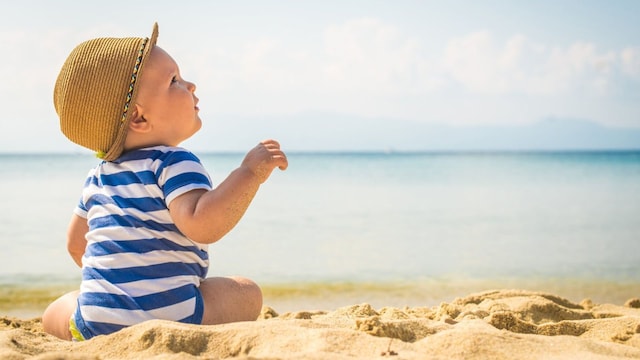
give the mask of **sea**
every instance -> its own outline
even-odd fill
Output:
[[[228,235],[210,247],[210,276],[241,275],[252,279],[262,286],[266,304],[281,312],[305,309],[329,309],[364,302],[377,306],[433,306],[473,292],[510,288],[553,293],[577,302],[587,298],[595,302],[624,303],[628,298],[640,297],[640,151],[549,151],[541,152],[415,152],[290,153],[287,171],[276,170],[260,189],[242,220]],[[0,154],[0,315],[37,316],[51,299],[79,286],[80,271],[66,251],[66,230],[87,172],[100,161],[89,154]],[[242,153],[203,153],[198,155],[216,184],[222,181],[243,159]]]

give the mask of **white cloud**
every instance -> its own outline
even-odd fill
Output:
[[[593,43],[577,42],[567,47],[550,47],[546,45],[534,43],[522,35],[515,35],[506,41],[504,45],[497,44],[490,32],[483,31],[473,33],[461,38],[452,39],[445,50],[443,58],[443,67],[454,80],[473,93],[488,94],[514,92],[533,95],[557,95],[576,91],[588,93],[605,93],[611,84],[617,57],[615,52],[599,52]]]
[[[255,114],[263,112],[288,113],[309,110],[324,110],[374,116],[388,115],[398,107],[396,98],[408,96],[419,96],[438,88],[442,82],[435,67],[435,62],[427,60],[420,41],[401,32],[398,28],[370,18],[362,18],[328,26],[323,33],[318,42],[292,46],[281,39],[263,37],[238,44],[212,49],[204,56],[188,56],[183,68],[198,68],[196,75],[204,85],[200,89],[210,86],[216,93],[202,94],[215,99],[217,111],[223,112],[244,111]]]
[[[293,46],[284,39],[262,38],[247,41],[240,45],[211,49],[208,55],[190,55],[190,66],[199,68],[198,76],[206,85],[215,89],[215,96],[223,98],[216,106],[219,111],[244,111],[240,101],[251,101],[254,112],[293,112],[311,109],[330,109],[334,111],[386,116],[395,111],[420,111],[421,105],[406,103],[398,110],[398,98],[416,99],[446,91],[461,91],[471,95],[523,94],[529,96],[606,96],[618,86],[615,74],[639,77],[640,51],[636,48],[627,48],[620,52],[599,50],[595,44],[587,42],[576,42],[567,46],[537,43],[518,33],[500,42],[490,31],[472,32],[465,36],[450,39],[444,49],[427,51],[426,40],[404,33],[400,28],[373,18],[361,18],[327,26],[321,43],[309,43]]]
[[[444,51],[443,60],[443,66],[444,70],[453,79],[458,82],[471,91],[476,92],[502,92],[506,90],[508,85],[506,78],[498,73],[501,69],[500,64],[495,64],[499,59],[500,55],[495,49],[489,32],[485,31],[473,33],[463,38],[459,38],[451,40]],[[510,56],[515,55],[511,52]]]
[[[621,65],[623,73],[637,79],[640,79],[640,47],[628,47],[623,49],[621,53]]]
[[[389,94],[429,90],[437,86],[438,80],[431,71],[432,67],[423,54],[419,39],[408,36],[395,27],[371,18],[364,18],[347,21],[343,24],[329,26],[325,32],[324,39],[325,58],[323,68],[326,83],[339,89]]]
[[[186,78],[197,83],[203,116],[225,113],[246,116],[286,114],[316,110],[375,117],[389,117],[460,124],[505,123],[531,122],[550,115],[587,118],[606,123],[637,124],[638,107],[632,104],[618,101],[615,94],[625,93],[625,86],[637,86],[640,76],[640,47],[631,46],[621,49],[604,49],[591,42],[576,42],[561,46],[553,43],[539,43],[522,34],[500,37],[489,31],[475,31],[459,37],[444,38],[438,49],[426,34],[408,32],[402,24],[390,24],[375,18],[358,18],[317,28],[315,33],[301,37],[251,32],[240,37],[217,34],[202,34],[207,38],[196,45],[168,33],[161,43],[177,60]],[[81,41],[106,34],[121,36],[131,33],[130,29],[120,29],[108,24],[100,24],[81,32],[74,32],[69,28],[51,28],[45,33],[27,29],[0,32],[0,47],[6,50],[0,62],[5,71],[0,74],[0,94],[4,108],[0,123],[1,141],[18,141],[9,136],[18,126],[24,134],[37,127],[43,131],[58,132],[51,94],[59,68],[70,50]]]
[[[269,114],[287,114],[317,110],[375,117],[389,117],[460,124],[505,123],[528,123],[550,116],[593,119],[605,123],[632,124],[638,110],[630,112],[628,104],[615,105],[615,94],[621,92],[627,80],[637,81],[640,56],[638,48],[603,50],[591,42],[575,42],[564,46],[534,41],[522,34],[499,38],[489,31],[479,31],[445,41],[443,47],[435,48],[423,37],[403,32],[403,28],[372,18],[360,18],[327,26],[315,41],[292,43],[291,39],[261,36],[233,43],[220,44],[216,47],[184,48],[181,65],[199,84],[199,91],[204,116],[208,111],[254,116]],[[606,104],[608,116],[600,110]]]
[[[550,53],[546,68],[545,76],[548,85],[556,83],[547,89],[550,94],[560,93],[566,91],[575,91],[581,89],[595,91],[599,93],[606,94],[607,89],[612,79],[613,73],[612,69],[616,66],[616,54],[612,52],[599,52],[594,44],[581,42],[577,42],[565,49],[560,48],[556,48]]]

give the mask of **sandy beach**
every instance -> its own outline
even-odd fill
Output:
[[[324,311],[301,311],[278,314],[277,309],[265,306],[258,321],[211,326],[196,326],[157,320],[146,322],[107,336],[100,336],[82,343],[65,342],[44,334],[39,318],[28,320],[3,316],[0,325],[0,359],[211,359],[228,358],[263,359],[370,359],[375,358],[422,359],[640,359],[640,298],[631,298],[623,304],[597,304],[588,299],[576,303],[549,293],[520,290],[494,290],[471,294],[431,307],[375,308],[365,303]]]

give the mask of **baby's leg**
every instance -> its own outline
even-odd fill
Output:
[[[62,296],[49,305],[45,311],[42,318],[43,327],[46,332],[59,338],[66,340],[71,340],[71,334],[69,328],[69,320],[77,305],[77,298],[79,294],[79,291],[73,291]]]
[[[200,285],[200,289],[204,302],[204,312],[202,324],[209,325],[243,321],[255,321],[261,312],[262,304],[262,294],[260,288],[252,281],[248,279],[240,277],[215,277],[205,279]]]

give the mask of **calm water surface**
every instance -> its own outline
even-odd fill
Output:
[[[413,154],[289,154],[290,166],[286,172],[276,171],[262,187],[246,215],[228,236],[212,246],[210,276],[241,274],[265,284],[350,282],[357,283],[387,283],[433,281],[439,279],[573,279],[585,282],[602,281],[640,283],[640,152],[567,152],[563,153],[437,153]],[[65,231],[86,173],[98,160],[88,155],[0,155],[0,242],[0,283],[9,284],[34,282],[78,281],[79,272],[65,251]],[[242,154],[198,154],[216,182],[220,182],[242,159]]]

